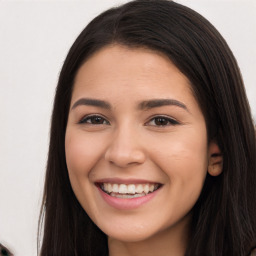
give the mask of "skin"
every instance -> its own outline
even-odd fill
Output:
[[[213,141],[208,144],[205,119],[192,93],[189,80],[164,56],[151,50],[139,48],[130,48],[119,45],[110,45],[97,52],[82,65],[76,76],[67,126],[65,142],[66,158],[69,176],[73,190],[81,205],[96,225],[108,236],[110,256],[121,255],[173,255],[177,256],[184,255],[189,235],[189,228],[191,216],[191,210],[198,198],[203,186],[209,163],[214,163],[212,156],[219,149]],[[163,184],[156,196],[146,203],[134,209],[120,210],[111,206],[104,200],[95,184],[98,180],[107,178],[136,179],[142,179]],[[141,102],[153,99],[172,99],[181,103],[148,108],[141,108]],[[77,102],[82,98],[87,98],[105,101],[110,106],[94,106]],[[92,115],[99,115],[98,123],[87,117]]]

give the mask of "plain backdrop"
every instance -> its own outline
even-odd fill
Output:
[[[42,194],[49,138],[49,126],[54,93],[60,70],[69,48],[77,36],[90,20],[105,9],[127,1],[121,0],[45,1],[0,1],[0,242],[10,247],[17,256],[21,255],[32,256],[36,255],[37,224]],[[246,0],[180,0],[179,2],[188,6],[200,13],[213,23],[225,38],[237,59],[244,79],[254,118],[256,121],[256,0]]]

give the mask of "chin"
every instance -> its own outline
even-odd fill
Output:
[[[104,227],[102,228],[100,227],[103,232],[111,239],[112,239],[124,242],[140,242],[148,239],[156,234],[157,234],[161,231],[155,229],[152,227],[146,227],[142,225],[134,225],[124,226],[120,227],[120,225],[117,226],[113,225],[109,226],[111,227]]]
[[[111,239],[117,240],[123,242],[130,243],[134,243],[143,241],[148,239],[152,236],[148,234],[139,234],[136,232],[132,232],[130,233],[115,233],[107,234],[108,238]]]

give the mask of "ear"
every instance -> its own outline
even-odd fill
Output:
[[[223,169],[223,157],[218,145],[215,141],[211,141],[209,145],[208,152],[208,173],[212,176],[217,176],[221,174]]]

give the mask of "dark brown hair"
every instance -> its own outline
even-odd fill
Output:
[[[82,64],[94,53],[106,45],[116,43],[131,47],[145,47],[160,52],[168,57],[190,81],[193,92],[200,106],[206,121],[209,140],[214,139],[219,143],[223,156],[223,173],[217,177],[207,176],[201,195],[193,209],[192,234],[185,256],[206,255],[218,256],[225,255],[240,256],[248,254],[251,248],[255,246],[256,230],[256,208],[255,204],[256,192],[256,147],[254,127],[240,72],[234,56],[223,38],[207,20],[193,10],[171,1],[163,0],[137,0],[109,10],[96,17],[82,32],[75,41],[68,54],[61,71],[55,97],[52,119],[48,160],[43,200],[39,227],[43,226],[43,234],[42,245],[40,254],[44,256],[51,255],[80,255],[97,256],[107,255],[108,251],[106,235],[101,232],[90,219],[78,202],[71,188],[66,165],[64,144],[66,127],[75,76]]]

